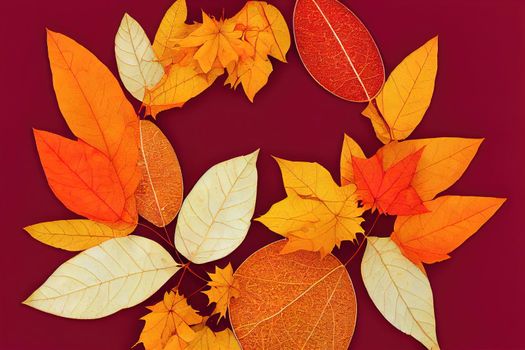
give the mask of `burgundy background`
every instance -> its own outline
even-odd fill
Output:
[[[474,237],[452,254],[453,259],[428,267],[428,273],[434,292],[439,339],[444,349],[525,349],[525,312],[523,272],[525,261],[523,250],[524,234],[522,227],[525,171],[523,151],[524,118],[525,2],[518,0],[353,0],[344,2],[354,10],[366,24],[377,41],[388,72],[408,54],[436,34],[440,35],[439,70],[435,94],[427,115],[413,134],[412,138],[446,136],[487,137],[465,176],[446,193],[509,197],[507,203]],[[3,122],[1,139],[2,219],[0,349],[128,349],[137,341],[142,324],[138,319],[146,312],[142,304],[101,320],[81,321],[63,319],[34,310],[20,303],[58,266],[74,254],[46,246],[34,240],[22,230],[23,226],[43,221],[76,217],[60,204],[48,187],[38,159],[31,131],[34,127],[72,136],[59,112],[52,87],[45,42],[45,27],[67,34],[87,47],[116,73],[113,38],[125,10],[139,20],[151,38],[171,0],[85,1],[48,0],[27,2],[1,1]],[[162,113],[157,123],[171,140],[178,154],[183,170],[186,194],[205,170],[217,162],[261,148],[258,165],[260,177],[256,215],[261,215],[275,202],[284,197],[280,174],[271,154],[294,160],[318,161],[339,178],[338,164],[343,132],[352,135],[370,155],[379,146],[368,120],[359,115],[364,105],[345,102],[324,91],[305,71],[292,45],[286,64],[276,62],[268,85],[257,95],[252,105],[240,90],[235,92],[221,86],[221,80],[183,108]],[[421,349],[421,345],[389,325],[375,308],[366,293],[360,275],[359,258],[349,268],[357,292],[359,310],[358,323],[352,345],[353,349]],[[219,264],[224,265],[230,258],[236,266],[256,249],[278,237],[255,222],[246,240],[236,252]],[[219,16],[224,8],[227,17],[241,9],[243,0],[189,0],[189,20],[200,20],[200,9]],[[291,29],[293,0],[273,0],[288,20]],[[391,220],[383,220],[375,231],[384,235],[390,234]],[[176,277],[143,305],[148,305],[158,301],[162,292],[175,284]],[[340,257],[350,256],[355,247],[344,243]],[[189,277],[185,284],[188,290],[199,284]],[[138,233],[150,236],[143,228]]]

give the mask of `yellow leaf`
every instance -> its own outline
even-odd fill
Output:
[[[187,348],[188,344],[188,343],[183,340],[177,335],[176,334],[172,336],[171,336],[164,347],[159,350],[183,350]],[[146,350],[151,350],[147,348],[146,348]]]
[[[360,146],[349,136],[345,134],[343,144],[340,161],[341,185],[343,186],[354,183],[354,177],[352,161],[352,157],[356,157],[365,159],[366,157]]]
[[[185,24],[187,16],[186,0],[176,0],[165,14],[158,28],[152,47],[158,58],[162,63],[165,66],[169,65],[171,60],[170,56],[172,50],[179,40],[180,40],[190,33],[188,31],[191,26]]]
[[[141,334],[138,343],[143,343],[146,350],[163,350],[170,340],[172,341],[170,346],[175,350],[175,340],[181,344],[188,342],[195,338],[196,333],[190,326],[198,324],[202,321],[202,317],[188,304],[186,298],[176,292],[171,291],[165,293],[163,300],[152,306],[148,307],[151,312],[141,318],[145,323]],[[170,339],[176,334],[179,339]]]
[[[134,230],[134,226],[123,230],[118,230],[97,222],[89,220],[77,219],[79,220],[62,220],[39,223],[23,228],[34,238],[45,244],[58,248],[71,251],[81,251],[92,247],[112,238],[126,236]]]
[[[205,326],[196,330],[196,335],[194,339],[189,343],[185,349],[190,350],[241,350],[236,338],[230,329],[226,329],[222,331],[218,332],[213,332],[209,327]]]
[[[256,93],[265,86],[268,81],[268,78],[273,69],[269,59],[264,59],[257,53],[254,58],[247,58],[240,61],[233,72],[229,74],[228,78],[225,82],[225,84],[231,84],[234,89],[241,83],[244,91],[250,101],[252,102]]]
[[[370,297],[381,314],[394,326],[403,332],[410,335],[419,341],[428,349],[438,350],[439,346],[437,341],[432,289],[427,277],[418,267],[402,255],[396,244],[389,238],[369,237],[361,266],[361,272],[364,284]]]
[[[115,53],[119,74],[123,84],[130,93],[137,99],[142,102],[146,93],[146,89],[151,89],[161,80],[164,75],[164,68],[159,62],[152,48],[149,40],[143,29],[137,21],[125,13],[115,38]]]
[[[453,185],[462,175],[474,157],[483,139],[472,139],[462,138],[442,137],[440,138],[418,139],[399,142],[393,142],[380,149],[383,159],[383,167],[387,169],[409,155],[424,147],[424,151],[418,163],[414,177],[411,184],[423,201],[431,200],[439,193]]]
[[[287,243],[283,249],[283,253],[292,252],[298,250],[320,251],[322,256],[331,252],[334,247],[344,240],[355,240],[357,232],[362,234],[363,230],[360,225],[363,220],[361,216],[364,210],[358,207],[355,185],[339,186],[334,182],[329,172],[317,163],[295,162],[277,159],[282,173],[284,186],[288,197],[272,206],[267,213],[256,219],[278,234],[288,238]]]
[[[412,216],[398,216],[395,223],[394,231],[391,237],[393,241],[397,243],[404,255],[417,265],[422,262],[429,264],[450,258],[449,253],[458,247],[467,239],[480,229],[483,224],[498,210],[505,200],[501,198],[457,196],[443,196],[432,201],[426,202],[425,206],[429,209],[428,213]]]
[[[228,305],[230,299],[239,296],[238,283],[233,278],[233,269],[230,262],[224,269],[217,267],[215,269],[215,273],[208,273],[211,280],[207,285],[211,288],[209,290],[202,292],[208,296],[209,301],[208,305],[215,302],[216,304],[213,313],[219,313],[219,320],[223,317],[225,317]]]
[[[178,43],[182,47],[199,47],[194,56],[199,63],[200,67],[204,73],[208,73],[212,68],[217,58],[223,68],[229,65],[229,64],[238,60],[240,55],[253,56],[253,47],[247,43],[241,40],[242,31],[235,29],[235,23],[222,20],[218,21],[202,12],[203,22],[202,24],[185,38]]]
[[[142,302],[154,293],[170,278],[178,271],[180,267],[163,247],[154,241],[143,237],[131,235],[126,237],[113,238],[80,253],[60,266],[39,289],[38,289],[23,303],[39,310],[62,317],[78,319],[93,319],[105,317],[122,309],[134,306]]]
[[[405,58],[392,72],[385,84],[382,90],[376,98],[379,109],[389,127],[394,140],[402,140],[409,136],[421,121],[431,101],[434,89],[435,80],[438,66],[438,37],[436,36]],[[383,130],[378,132],[382,134]]]
[[[150,222],[159,227],[164,227],[174,219],[178,212],[182,203],[183,189],[182,175],[179,163],[174,150],[169,141],[159,128],[151,122],[146,120],[141,120],[139,126],[140,130],[139,137],[141,156],[139,163],[142,174],[142,178],[136,191],[137,207],[139,214]]]
[[[373,103],[374,102],[369,102],[366,108],[362,111],[362,115],[368,118],[371,122],[376,135],[379,140],[384,144],[389,143],[392,139],[389,127],[379,113]]]

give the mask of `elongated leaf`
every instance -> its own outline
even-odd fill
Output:
[[[369,237],[366,249],[362,261],[361,272],[365,286],[372,300],[377,308],[390,323],[403,332],[410,335],[419,341],[428,349],[439,349],[436,333],[432,290],[426,275],[415,265],[411,261],[404,257],[395,243],[389,238]]]
[[[178,160],[174,150],[167,138],[157,126],[151,122],[143,119],[140,123],[140,147],[142,159],[139,163],[142,174],[142,178],[136,193],[138,211],[140,215],[156,226],[163,227],[170,223],[176,216],[182,204],[183,188],[182,174]]]
[[[178,219],[175,235],[175,245],[178,251],[191,261],[200,264],[219,259],[229,254],[241,244],[247,233],[254,210],[257,188],[257,174],[256,163],[258,150],[248,155],[237,157],[218,164],[210,168],[199,180],[184,201]]]
[[[239,286],[239,296],[230,300],[229,306],[230,318],[235,334],[243,349],[328,349],[347,350],[353,334],[356,322],[357,306],[352,282],[344,266],[331,254],[321,258],[316,252],[298,251],[288,254],[281,254],[285,241],[278,241],[262,248],[250,256],[234,273],[234,280]]]
[[[498,210],[505,200],[501,198],[456,196],[444,196],[425,203],[430,212],[419,215],[405,217],[401,216],[396,219],[392,240],[397,243],[404,255],[416,264],[425,263],[430,264],[450,258],[449,253],[458,247],[478,230]]]
[[[187,16],[186,0],[176,0],[170,7],[163,17],[156,34],[152,47],[158,58],[165,65],[171,63],[170,53],[176,42],[184,36],[188,34],[188,26],[184,24]]]
[[[378,153],[382,154],[384,168],[388,168],[410,154],[424,147],[424,151],[418,164],[412,181],[412,185],[415,189],[423,201],[431,200],[439,193],[445,190],[455,183],[463,174],[475,155],[483,139],[473,139],[444,137],[440,138],[419,139],[400,142],[393,142],[383,147]]]
[[[125,13],[115,38],[115,53],[120,77],[127,90],[139,101],[143,101],[147,89],[151,89],[160,81],[164,74],[164,68],[159,62],[152,48],[149,40],[143,29],[137,21]]]
[[[353,183],[355,183],[354,178],[354,173],[352,163],[352,157],[367,158],[359,145],[358,145],[356,141],[349,136],[345,134],[342,149],[340,161],[340,167],[341,185],[344,186]]]
[[[377,47],[369,32],[360,20],[347,8],[337,0],[297,0],[294,15],[294,29],[296,45],[302,61],[306,68],[316,81],[327,90],[339,97],[347,100],[360,102],[372,100],[379,92],[384,82],[385,77],[383,63]]]
[[[138,137],[138,119],[131,104],[127,100],[117,81],[106,66],[85,48],[66,36],[48,30],[47,35],[48,52],[50,64],[53,75],[53,83],[59,106],[64,118],[75,136],[104,153],[111,161],[118,176],[118,180],[126,198],[123,220],[128,226],[135,226],[137,219],[137,213],[134,193],[140,179],[140,174],[137,164],[139,157],[137,141]]]
[[[391,135],[394,140],[401,140],[408,137],[421,121],[429,106],[432,98],[438,65],[437,57],[438,49],[438,38],[434,37],[422,46],[408,56],[396,67],[388,78],[383,89],[376,98],[377,104],[380,111],[389,127]],[[378,132],[378,125],[374,125],[374,129]]]
[[[389,143],[392,139],[391,131],[389,127],[385,121],[379,113],[373,102],[369,102],[366,108],[362,111],[362,115],[368,118],[371,122],[377,138],[384,144]]]
[[[36,309],[62,317],[81,319],[92,319],[104,317],[125,308],[131,307],[145,300],[163,285],[180,268],[165,249],[157,243],[146,238],[132,235],[127,237],[115,238],[80,253],[60,266],[39,289],[34,292],[24,303]]]
[[[101,222],[114,223],[123,220],[125,197],[114,168],[108,158],[101,152],[82,141],[73,141],[58,135],[38,130],[33,130],[40,159],[50,187],[59,200],[69,209],[78,214],[93,220]]]
[[[129,228],[125,230],[118,230],[97,222],[89,220],[82,220],[62,220],[40,223],[28,226],[24,228],[32,237],[44,243],[57,248],[72,251],[79,251],[87,249],[97,245],[112,238],[121,237],[125,236],[132,232],[134,228]]]

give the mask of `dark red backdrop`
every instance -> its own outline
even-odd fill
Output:
[[[451,260],[429,267],[428,272],[434,291],[439,339],[444,349],[524,349],[525,284],[523,278],[525,233],[522,229],[525,171],[523,152],[525,82],[525,2],[508,0],[355,0],[346,2],[362,19],[373,34],[382,53],[388,72],[410,52],[436,34],[440,35],[439,72],[432,106],[412,137],[458,136],[487,137],[477,156],[462,179],[447,192],[468,195],[507,196],[509,200],[495,217],[472,239],[454,253]],[[59,265],[73,254],[44,246],[28,236],[21,227],[42,221],[75,217],[56,200],[48,187],[38,159],[31,132],[32,126],[71,136],[59,112],[52,87],[45,42],[45,27],[67,34],[86,46],[116,73],[113,45],[114,35],[125,10],[138,19],[151,38],[171,0],[87,1],[48,0],[44,1],[2,1],[0,12],[2,31],[1,60],[4,113],[1,139],[2,191],[1,314],[0,349],[128,349],[136,342],[142,323],[137,319],[146,312],[141,305],[101,320],[79,321],[57,318],[20,304]],[[338,162],[343,133],[349,133],[370,153],[380,146],[367,120],[359,115],[364,105],[348,103],[327,93],[313,81],[299,61],[293,45],[288,55],[289,64],[276,63],[268,85],[256,96],[254,104],[249,103],[242,91],[234,92],[222,87],[220,82],[181,109],[162,113],[157,123],[174,144],[183,168],[186,193],[207,168],[220,161],[261,148],[258,166],[260,177],[256,215],[260,215],[284,195],[278,168],[269,155],[274,154],[288,159],[318,161],[338,177]],[[360,277],[359,263],[349,267],[355,285],[359,308],[358,322],[352,347],[356,349],[421,349],[420,345],[388,324],[375,308],[367,295]],[[246,241],[230,258],[236,266],[252,252],[278,237],[255,222]],[[240,9],[243,1],[221,0],[189,0],[189,19],[200,20],[200,8],[219,16],[224,8],[227,17]],[[274,4],[279,7],[291,26],[293,0],[274,0]],[[389,235],[390,223],[384,222],[377,231]],[[354,247],[345,243],[342,256],[348,256]],[[144,304],[155,302],[161,297],[158,293]]]

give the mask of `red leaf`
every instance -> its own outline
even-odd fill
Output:
[[[68,209],[80,215],[99,222],[117,222],[122,218],[125,201],[125,196],[117,174],[109,158],[102,152],[82,141],[74,141],[52,133],[38,130],[34,130],[34,134],[38,151],[49,185],[56,196]]]
[[[385,78],[384,66],[378,49],[372,37],[361,21],[347,8],[336,0],[297,0],[294,15],[294,31],[296,45],[303,63],[309,72],[318,83],[329,91],[342,99],[359,102],[369,101],[377,95],[383,85]]]
[[[364,159],[356,157],[352,157],[352,161],[355,183],[358,189],[359,197],[365,207],[379,210],[380,213],[392,215],[413,215],[428,212],[417,192],[411,185],[416,169],[424,148],[422,148],[417,151],[407,156],[385,170],[383,166],[383,159],[381,151],[369,159]]]

